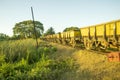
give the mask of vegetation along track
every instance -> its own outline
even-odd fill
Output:
[[[50,44],[56,47],[57,49],[57,50],[54,54],[50,54],[50,56],[51,58],[56,60],[57,61],[65,60],[69,58],[72,59],[73,63],[74,70],[73,68],[72,71],[65,71],[62,75],[61,73],[62,78],[61,76],[60,80],[119,80],[120,76],[119,75],[120,67],[119,62],[115,62],[111,63],[108,61],[107,57],[104,52],[101,51],[89,50],[78,48],[74,48],[70,46],[66,45],[62,45],[57,43],[49,42],[47,42],[45,43]]]
[[[80,50],[84,50],[95,53],[100,54],[106,55],[107,54],[113,52],[120,52],[116,49],[107,49],[105,50],[101,49],[97,50],[99,49],[95,49],[87,50],[84,46],[80,47],[82,46],[75,46],[74,49],[79,51]],[[70,45],[61,44],[52,42],[44,41],[48,44],[51,44],[55,46],[59,46],[57,45],[61,46],[60,45],[63,47],[72,48],[74,47]]]

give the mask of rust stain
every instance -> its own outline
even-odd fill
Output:
[[[110,62],[120,62],[120,52],[112,52],[107,54],[108,60]]]

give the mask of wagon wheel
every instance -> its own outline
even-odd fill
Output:
[[[65,39],[62,39],[62,42],[65,46],[66,44],[66,43]]]
[[[92,41],[88,40],[85,40],[84,45],[87,50],[91,50],[93,46],[91,45],[93,45]]]
[[[75,48],[76,44],[77,44],[75,40],[74,40],[72,44],[72,47]]]
[[[56,43],[57,42],[56,39],[53,39],[53,42]]]
[[[95,42],[95,50],[100,51],[100,49],[101,43],[99,42]]]
[[[96,42],[95,44],[96,48],[95,49],[99,51],[104,50],[105,51],[108,46],[108,45],[106,42],[102,43],[100,42]]]
[[[120,46],[118,46],[118,51],[120,51]]]
[[[70,43],[70,44],[74,49],[76,45],[77,44],[74,38],[71,38]]]
[[[57,43],[61,44],[62,43],[61,38],[60,40],[59,38]]]

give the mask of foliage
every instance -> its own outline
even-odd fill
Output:
[[[7,40],[9,39],[9,36],[5,34],[1,33],[0,34],[0,41]]]
[[[13,28],[13,32],[16,37],[23,38],[32,38],[30,37],[34,38],[35,36],[35,32],[37,34],[37,37],[41,36],[42,32],[43,34],[44,29],[43,24],[38,21],[35,21],[35,31],[34,30],[33,21],[31,20],[25,20],[27,21],[23,21],[15,24],[15,27]]]
[[[69,70],[63,71],[65,72],[60,74],[62,75],[59,75],[63,77],[59,77],[60,78],[56,80],[119,80],[120,78],[120,62],[109,62],[107,57],[107,53],[96,51],[91,51],[75,49],[72,48],[67,46],[64,46],[56,44],[55,45],[57,48],[57,52],[53,53],[55,54],[50,54],[51,58],[57,60],[55,61],[60,61],[60,62],[65,60],[65,61],[73,66],[72,70],[67,71]],[[72,62],[75,64],[71,64]]]
[[[45,35],[48,35],[55,34],[55,32],[53,28],[51,27],[46,31]]]
[[[20,40],[4,41],[0,41],[0,80],[119,80],[120,78],[120,63],[118,62],[108,62],[107,59],[106,55],[101,54],[97,54],[100,52],[98,52],[83,50],[74,49],[67,46],[58,45],[55,47],[53,43],[49,44],[45,42],[43,42],[39,40],[39,46],[36,52],[35,45],[36,47],[35,40],[31,39],[26,39],[24,40]]]
[[[27,40],[22,40],[8,41],[4,41],[0,42],[1,46],[0,44],[0,80],[51,80],[60,79],[61,77],[60,73],[61,74],[62,74],[66,71],[68,71],[72,70],[73,61],[70,58],[65,60],[58,61],[49,58],[48,54],[52,54],[56,52],[58,50],[55,47],[49,44],[47,44],[44,42],[39,41],[39,47],[36,52],[35,45],[35,40],[31,39],[25,39]]]
[[[79,30],[79,28],[77,27],[72,27],[74,26],[66,28],[62,31],[64,32],[72,30]]]
[[[27,59],[29,63],[33,63],[39,60],[41,54],[43,53],[47,54],[48,53],[52,53],[56,51],[56,48],[51,45],[50,45],[40,42],[40,40],[38,41],[39,45],[38,49],[36,51],[36,43],[34,39],[26,39],[24,40],[17,40],[1,41],[0,44],[1,44],[0,47],[0,54],[5,54],[6,58],[5,59],[6,61],[11,63],[20,61],[22,58]]]

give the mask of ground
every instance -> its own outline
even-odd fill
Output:
[[[60,44],[50,43],[55,46],[56,46],[58,50],[54,54],[50,55],[51,58],[57,60],[61,60],[69,58],[73,59],[74,65],[75,70],[74,68],[73,70],[69,72],[70,71],[63,73],[65,74],[61,74],[62,76],[60,80],[119,80],[120,78],[120,62],[110,62],[108,61],[108,57],[105,55],[108,54],[103,52],[91,51],[86,50],[71,48],[73,47],[65,46]]]

